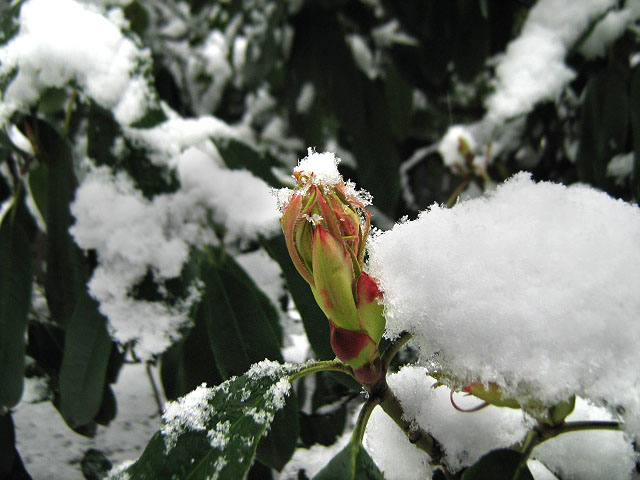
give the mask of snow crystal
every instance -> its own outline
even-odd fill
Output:
[[[527,113],[540,101],[555,98],[566,84],[574,78],[574,72],[563,62],[568,51],[595,19],[617,4],[617,0],[583,0],[579,2],[568,2],[564,0],[539,0],[530,10],[519,37],[514,40],[508,45],[505,56],[500,60],[496,68],[496,92],[487,99],[488,114],[495,123],[499,123],[508,118]]]
[[[433,472],[428,455],[410,442],[407,436],[381,408],[375,408],[368,422],[363,444],[370,455],[387,480],[411,480],[419,478],[424,479],[432,478]]]
[[[185,432],[192,431],[203,431],[207,430],[207,423],[214,414],[214,410],[209,401],[211,398],[214,390],[206,387],[205,383],[194,390],[176,401],[167,402],[164,407],[163,418],[164,424],[160,432],[164,435],[165,453],[168,453],[176,444],[179,436]],[[218,431],[217,425],[215,431]],[[215,438],[211,440],[219,440]]]
[[[227,421],[219,423],[213,429],[208,431],[207,438],[210,442],[212,448],[223,450],[227,445],[230,439],[229,434],[231,426],[231,422],[227,420]]]
[[[150,62],[150,51],[137,48],[133,41],[123,35],[118,26],[96,11],[73,0],[29,0],[22,5],[19,18],[20,30],[14,38],[0,49],[0,75],[5,74],[17,67],[19,72],[7,89],[3,99],[3,108],[0,112],[0,125],[15,111],[26,109],[37,101],[41,93],[48,87],[62,87],[73,80],[82,88],[85,93],[106,109],[113,109],[117,121],[126,124],[131,124],[143,116],[152,96],[148,83],[138,71],[140,65]]]
[[[400,224],[370,241],[370,271],[382,284],[387,320],[387,336],[392,337],[405,330],[412,333],[423,361],[438,351],[444,371],[460,382],[480,381],[497,383],[517,397],[534,398],[552,404],[575,393],[601,404],[607,401],[611,409],[622,405],[628,431],[640,435],[640,361],[636,353],[640,338],[637,317],[640,307],[640,254],[640,209],[585,186],[566,187],[548,182],[535,184],[527,174],[520,173],[485,197],[460,203],[450,210],[435,205],[414,221]]]
[[[442,157],[444,164],[451,168],[458,167],[464,169],[466,168],[466,159],[460,150],[461,142],[465,142],[472,153],[477,145],[471,133],[466,127],[459,125],[454,125],[448,129],[446,134],[441,140],[438,146],[438,151]]]
[[[632,445],[625,437],[623,433],[618,431],[593,430],[567,433],[553,438],[536,447],[531,456],[537,459],[553,472],[557,473],[563,480],[599,480],[605,477],[610,480],[628,480],[634,471],[637,457]],[[568,417],[566,421],[609,421],[614,419],[608,411],[590,404],[581,398],[577,398],[574,412]]]
[[[294,173],[298,173],[303,172],[309,175],[313,174],[314,178],[314,183],[319,185],[334,186],[342,181],[342,177],[337,167],[341,160],[336,157],[334,153],[328,152],[318,153],[313,149],[309,147],[307,157],[300,160],[298,166],[294,168]]]

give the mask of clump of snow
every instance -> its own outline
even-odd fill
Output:
[[[632,175],[634,166],[634,152],[629,152],[631,153],[617,155],[612,158],[607,165],[606,171],[606,175],[610,177],[614,177],[617,184],[623,183],[624,179]]]
[[[90,293],[99,301],[101,311],[108,319],[114,338],[120,342],[136,341],[136,353],[144,359],[164,351],[179,334],[179,330],[188,322],[189,309],[199,296],[196,284],[187,298],[170,307],[163,302],[138,301],[131,296],[132,290],[150,270],[157,281],[179,276],[192,248],[218,244],[219,240],[210,219],[225,227],[225,240],[244,242],[277,232],[279,211],[266,183],[244,170],[228,170],[218,164],[208,155],[192,146],[173,161],[182,187],[174,193],[158,195],[151,200],[145,199],[124,173],[113,176],[107,167],[96,168],[87,174],[77,191],[71,209],[76,221],[70,231],[81,248],[97,250],[99,263],[89,284]]]
[[[454,125],[449,128],[444,136],[440,141],[438,147],[438,151],[442,158],[445,165],[453,169],[458,168],[466,169],[466,160],[465,156],[461,150],[461,146],[465,144],[469,151],[472,152],[476,149],[476,143],[472,134],[467,127],[459,125]]]
[[[612,480],[627,480],[631,478],[635,470],[635,465],[638,458],[631,443],[621,431],[592,430],[561,434],[541,444],[534,449],[532,456],[542,462],[545,466],[565,480],[598,480],[605,478]],[[609,421],[614,420],[613,416],[605,409],[592,405],[578,397],[574,411],[566,421]]]
[[[306,82],[302,87],[298,96],[296,100],[296,111],[299,113],[304,113],[308,112],[312,105],[315,98],[315,86],[310,82]]]
[[[285,287],[281,269],[278,263],[269,256],[265,250],[262,249],[251,252],[237,255],[235,259],[242,267],[255,283],[267,296],[274,306],[278,307],[280,303],[280,299],[285,295]]]
[[[370,455],[387,480],[410,480],[419,478],[424,479],[432,478],[433,472],[428,455],[410,442],[407,436],[381,408],[375,408],[368,422],[363,444]]]
[[[41,93],[48,87],[63,87],[71,81],[76,82],[85,93],[103,107],[112,110],[117,120],[124,124],[130,124],[143,117],[153,97],[152,89],[139,68],[152,60],[149,50],[139,48],[132,40],[124,36],[117,25],[91,7],[72,0],[29,0],[22,5],[19,16],[20,29],[16,36],[0,48],[0,75],[5,75],[17,68],[17,75],[6,89],[0,111],[0,124],[5,123],[14,111],[27,109],[37,101]]]
[[[581,46],[579,50],[581,54],[590,59],[604,56],[608,45],[609,45],[623,34],[627,27],[640,17],[640,3],[633,1],[627,1],[627,8],[609,11],[605,16],[595,27]]]
[[[402,405],[406,418],[434,436],[441,444],[444,450],[446,464],[454,471],[473,464],[486,453],[491,450],[510,446],[522,440],[526,434],[527,429],[522,412],[513,409],[490,406],[476,412],[460,412],[453,407],[450,401],[450,389],[444,386],[432,388],[437,383],[434,378],[427,375],[427,370],[422,367],[408,366],[389,376],[388,381],[390,387]],[[380,422],[381,416],[372,417],[373,424],[366,429],[382,438],[377,440],[379,448],[381,440],[386,443],[386,439],[397,431],[404,435],[394,422]],[[388,458],[384,462],[389,470],[399,472],[394,478],[408,478],[400,476],[405,455],[398,455],[395,460]],[[465,397],[455,401],[463,407],[469,407],[464,404]],[[420,462],[424,462],[424,457],[418,456]],[[472,399],[473,404],[479,403],[477,399]],[[373,453],[381,449],[373,448]],[[414,452],[413,457],[418,460]]]
[[[551,405],[574,393],[610,408],[623,407],[627,431],[640,435],[640,360],[636,352],[640,339],[637,317],[640,310],[640,209],[583,185],[570,187],[546,182],[534,183],[526,173],[520,173],[484,197],[460,203],[450,210],[436,205],[421,213],[417,220],[396,225],[391,231],[380,234],[370,242],[370,273],[379,280],[384,292],[388,337],[393,337],[405,330],[412,333],[422,361],[439,352],[443,370],[461,386],[474,381],[495,382],[517,398],[533,398]]]
[[[565,85],[576,75],[564,62],[566,54],[592,22],[609,9],[616,6],[617,0],[585,0],[578,2],[567,2],[563,0],[539,0],[530,10],[520,35],[508,45],[505,55],[498,63],[495,77],[496,91],[487,99],[488,117],[497,124],[509,118],[530,112],[536,103],[557,97]]]
[[[330,152],[317,153],[314,149],[309,148],[307,156],[298,162],[298,166],[294,168],[294,173],[304,173],[308,175],[313,175],[314,183],[319,185],[334,186],[342,182],[342,177],[337,168],[341,160],[336,157],[334,153]]]

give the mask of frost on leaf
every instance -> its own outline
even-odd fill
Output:
[[[133,464],[112,477],[120,479],[127,475],[134,477],[143,473],[150,478],[184,478],[190,474],[214,472],[222,478],[242,478],[252,461],[257,444],[268,428],[276,412],[284,406],[291,387],[288,375],[297,371],[297,366],[265,360],[252,366],[248,372],[240,377],[233,377],[212,389],[202,385],[187,395],[174,402],[167,402],[163,416],[165,425],[152,439],[142,456]]]

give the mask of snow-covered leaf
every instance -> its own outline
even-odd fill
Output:
[[[188,478],[192,480],[214,478],[242,478],[252,463],[258,443],[269,427],[276,413],[283,408],[291,387],[288,376],[297,371],[297,367],[266,360],[252,366],[247,373],[239,377],[233,377],[213,389],[202,385],[176,402],[169,402],[165,407],[163,417],[165,424],[154,436],[139,459],[132,464],[116,467],[109,478],[122,479]]]

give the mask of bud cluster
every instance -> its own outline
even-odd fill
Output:
[[[336,356],[354,369],[359,380],[363,383],[372,383],[380,374],[378,345],[384,331],[385,319],[380,301],[382,294],[373,278],[363,271],[366,240],[370,229],[370,213],[366,208],[368,198],[366,192],[357,192],[350,182],[345,183],[337,170],[337,159],[330,153],[319,154],[311,151],[294,171],[297,189],[285,193],[281,202],[283,210],[281,221],[289,254],[298,271],[310,285],[315,299],[329,320],[331,335],[330,341]]]

